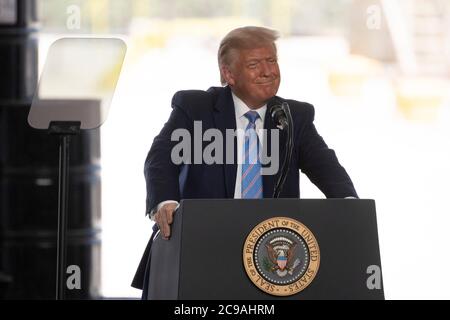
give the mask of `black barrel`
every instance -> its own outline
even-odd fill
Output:
[[[29,106],[4,106],[0,108],[1,129],[0,133],[1,183],[0,237],[1,241],[1,272],[8,284],[4,284],[0,297],[8,299],[24,298],[29,299],[51,299],[55,298],[56,252],[56,237],[58,202],[58,152],[59,142],[58,137],[49,135],[44,131],[32,129],[26,123]],[[66,290],[66,298],[87,299],[98,298],[100,293],[101,213],[100,146],[99,129],[84,131],[79,135],[71,138],[71,154],[69,176],[68,239],[67,265],[77,265],[81,271],[81,289]]]
[[[2,1],[2,8],[1,8],[4,12],[2,16],[7,17],[9,19],[0,20],[0,29],[12,29],[14,28],[23,30],[30,28],[36,29],[38,24],[37,9],[37,0],[10,0],[6,1]]]
[[[58,171],[59,139],[42,131],[30,128],[27,119],[38,78],[38,39],[36,30],[36,1],[30,0],[15,0],[17,15],[14,23],[4,24],[0,21],[0,299],[54,299],[56,286],[56,253],[58,198]],[[71,138],[70,152],[67,254],[67,265],[77,265],[81,272],[81,289],[66,289],[65,298],[70,299],[94,299],[100,296],[100,271],[101,241],[100,233],[101,211],[100,146],[100,130],[88,130]]]
[[[31,103],[32,98],[35,91],[38,73],[38,50],[37,29],[36,0],[21,0],[17,1],[8,1],[9,6],[2,7],[4,20],[0,19],[0,102],[2,105],[23,104]]]

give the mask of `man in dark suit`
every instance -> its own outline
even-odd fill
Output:
[[[154,140],[145,163],[145,175],[147,186],[147,211],[158,226],[164,239],[170,239],[170,228],[174,213],[181,199],[204,198],[270,198],[279,175],[278,169],[274,174],[261,174],[264,166],[259,159],[252,163],[248,160],[252,154],[261,154],[259,150],[263,146],[271,157],[281,163],[284,143],[284,134],[279,134],[280,139],[274,143],[270,135],[278,130],[269,113],[269,109],[272,104],[285,102],[289,103],[294,125],[294,145],[291,163],[285,183],[280,195],[281,198],[299,198],[299,168],[329,198],[358,197],[353,185],[345,170],[339,163],[334,151],[329,149],[313,125],[314,109],[311,104],[281,98],[276,96],[280,83],[280,71],[278,66],[275,40],[279,37],[276,31],[259,27],[245,27],[233,30],[222,40],[218,54],[218,60],[223,87],[212,87],[206,91],[194,90],[176,92],[172,101],[172,112],[169,119],[158,136]],[[192,161],[193,156],[182,155],[187,161],[180,163],[174,160],[173,150],[179,142],[173,140],[173,134],[177,129],[189,133],[193,137],[196,123],[201,123],[202,132],[212,129],[219,130],[225,140],[227,129],[240,129],[243,135],[237,134],[232,141],[233,161],[229,162],[208,163]],[[132,286],[139,286],[145,280],[144,270],[148,264],[148,247]],[[260,133],[262,128],[267,130],[267,139],[263,139]],[[231,151],[224,144],[221,154],[226,155]],[[196,141],[192,137],[191,145],[194,150]],[[204,149],[207,144],[203,141],[200,151]],[[251,137],[255,138],[256,143],[251,144]],[[267,145],[261,146],[265,140]]]

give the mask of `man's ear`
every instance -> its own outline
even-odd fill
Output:
[[[226,81],[228,85],[232,86],[235,84],[235,80],[229,66],[225,65],[222,65],[221,68],[222,75],[225,80]]]

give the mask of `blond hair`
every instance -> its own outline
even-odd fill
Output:
[[[225,78],[223,77],[222,70],[222,66],[230,66],[234,59],[235,51],[245,49],[255,49],[272,44],[276,50],[275,42],[279,37],[279,33],[276,31],[265,27],[249,26],[233,29],[224,37],[220,44],[218,52],[218,61],[220,72],[220,78],[222,85],[226,84]]]

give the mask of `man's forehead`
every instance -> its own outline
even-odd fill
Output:
[[[269,46],[267,46],[258,48],[250,49],[244,49],[240,50],[240,56],[246,60],[254,60],[268,58],[273,57],[277,55],[276,51],[273,45]]]

